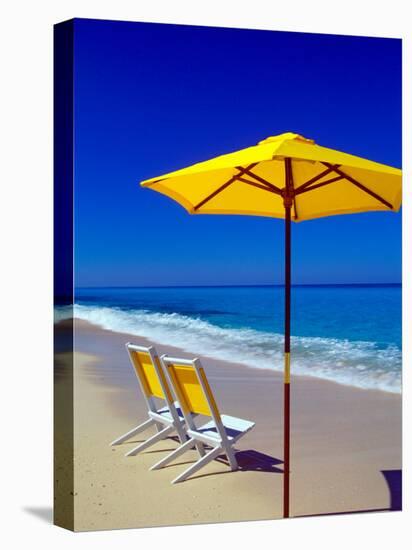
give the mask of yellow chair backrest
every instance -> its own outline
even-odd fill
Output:
[[[167,397],[169,401],[173,401],[164,374],[159,365],[158,371],[159,371],[159,376],[158,374],[153,364],[152,359],[149,353],[135,350],[130,350],[130,354],[136,373],[142,384],[144,392],[147,397],[157,397],[166,400],[159,377],[160,374],[162,378],[163,384],[167,392]],[[155,360],[159,361],[156,355]]]
[[[207,399],[198,375],[194,366],[174,364],[169,364],[168,367],[171,380],[176,392],[178,400],[186,414],[192,413],[209,416],[213,416],[211,407],[216,418],[220,418],[219,412],[205,374],[202,367],[197,370],[208,395]]]

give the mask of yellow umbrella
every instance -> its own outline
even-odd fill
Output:
[[[399,211],[402,191],[402,170],[314,144],[313,140],[289,132],[265,139],[254,146],[198,163],[189,167],[144,181],[140,184],[166,195],[178,202],[191,214],[238,214],[285,218],[285,312],[284,373],[284,517],[289,517],[290,435],[290,310],[291,278],[291,220],[297,222],[320,217],[369,211]]]

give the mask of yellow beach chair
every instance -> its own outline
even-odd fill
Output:
[[[159,441],[169,436],[176,431],[181,443],[187,440],[184,417],[178,404],[174,400],[168,382],[154,346],[146,347],[128,343],[126,347],[148,407],[148,419],[112,442],[112,446],[121,444],[137,434],[152,426],[156,426],[158,432],[128,452],[125,456],[134,456]],[[157,406],[158,400],[165,402],[163,406]]]
[[[203,368],[199,359],[188,360],[164,355],[160,359],[169,377],[170,381],[182,410],[186,423],[186,433],[190,438],[170,454],[154,465],[151,470],[162,468],[176,458],[199,444],[205,444],[213,448],[200,457],[200,459],[172,481],[173,484],[185,480],[215,458],[222,454],[226,455],[232,471],[238,468],[233,446],[237,441],[253,428],[254,422],[226,415],[220,414]],[[195,423],[195,415],[202,415],[211,419],[198,428]]]

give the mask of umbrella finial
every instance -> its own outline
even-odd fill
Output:
[[[315,144],[314,140],[305,137],[299,134],[294,133],[290,132],[286,132],[275,136],[270,136],[263,140],[258,143],[258,145],[260,145],[275,142],[291,140],[295,140],[311,144]]]

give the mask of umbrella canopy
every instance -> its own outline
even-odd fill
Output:
[[[191,214],[236,214],[266,216],[285,219],[285,295],[284,358],[284,459],[283,516],[289,518],[290,466],[290,333],[291,289],[291,221],[302,221],[326,216],[371,211],[398,211],[401,205],[402,185],[402,170],[317,145],[312,140],[291,132],[265,139],[254,146],[228,154],[161,176],[144,181],[141,185],[162,193],[178,202]]]
[[[263,140],[257,145],[205,161],[177,171],[142,182],[142,186],[161,192],[178,202],[191,214],[239,214],[285,218],[284,191],[288,168],[285,159],[291,159],[291,193],[293,201],[292,221],[301,221],[325,216],[377,210],[399,210],[401,201],[401,170],[317,145],[311,140],[294,133],[286,133]]]

